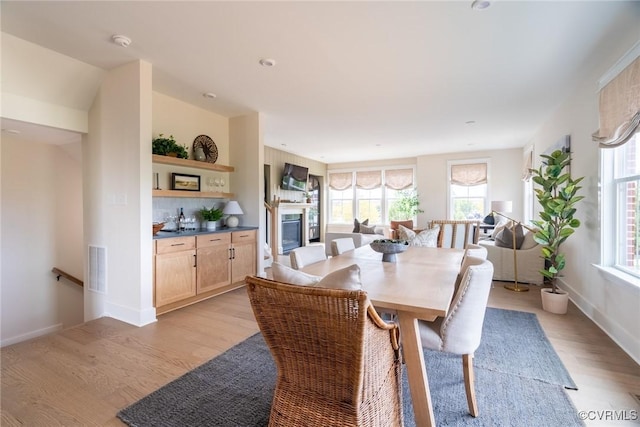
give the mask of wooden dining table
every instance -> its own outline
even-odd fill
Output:
[[[358,264],[360,268],[362,285],[373,305],[380,311],[391,311],[397,314],[401,335],[403,354],[406,366],[413,405],[416,426],[435,426],[435,422],[418,324],[418,319],[430,321],[446,315],[453,296],[455,280],[459,272],[464,250],[454,249],[418,247],[411,246],[405,252],[397,254],[396,263],[382,261],[382,254],[376,252],[367,245],[326,260],[308,265],[300,269],[306,273],[322,276],[353,264]]]

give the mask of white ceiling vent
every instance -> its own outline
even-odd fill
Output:
[[[95,292],[106,294],[106,248],[102,247],[89,245],[89,257],[88,276],[89,278],[88,289]]]

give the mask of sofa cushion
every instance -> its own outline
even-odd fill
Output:
[[[437,242],[439,231],[439,226],[424,230],[418,233],[399,224],[398,234],[400,239],[408,242],[410,246],[437,247]]]
[[[522,243],[519,249],[522,250],[530,249],[539,244],[534,240],[535,232],[529,231],[524,234],[524,238]]]
[[[366,221],[359,222],[357,218],[355,218],[354,221],[354,228],[352,232],[355,233],[359,233],[360,231],[360,225],[363,225],[368,226],[369,219],[364,220]]]
[[[321,277],[308,274],[281,264],[277,262],[273,262],[271,268],[273,279],[279,282],[297,285],[307,286],[316,285],[321,279]]]
[[[515,232],[515,248],[518,249],[520,248],[523,242],[524,238],[524,233],[522,225],[518,223],[513,226],[507,226],[497,233],[495,237],[496,246],[500,247],[509,248],[513,249],[513,238]]]

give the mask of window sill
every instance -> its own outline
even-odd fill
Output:
[[[599,272],[604,278],[617,284],[624,286],[630,286],[636,288],[640,288],[640,278],[639,278],[613,267],[604,266],[596,264],[592,264]]]

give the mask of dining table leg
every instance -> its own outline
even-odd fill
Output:
[[[399,325],[400,329],[403,354],[407,371],[407,376],[412,400],[415,419],[415,425],[418,427],[435,427],[435,421],[424,359],[424,354],[421,342],[417,318],[412,314],[399,311],[398,316]]]

